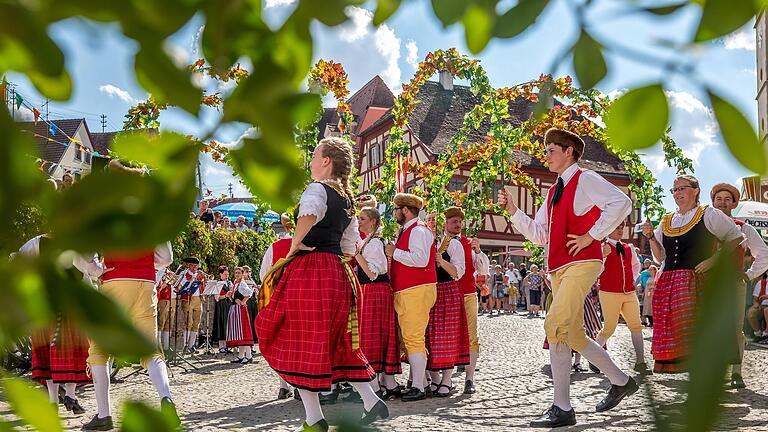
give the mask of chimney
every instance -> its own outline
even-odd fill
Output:
[[[448,71],[442,70],[439,73],[439,82],[444,90],[452,91],[454,87],[453,84],[453,77]]]

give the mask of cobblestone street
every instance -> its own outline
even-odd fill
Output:
[[[390,402],[391,419],[374,424],[380,431],[493,431],[530,430],[527,423],[551,403],[551,380],[548,374],[548,353],[541,348],[543,337],[543,319],[530,319],[520,315],[484,316],[479,318],[482,349],[476,377],[478,393],[470,397],[462,394],[463,376],[455,375],[454,384],[459,390],[448,399],[433,398],[417,403]],[[200,370],[187,373],[175,368],[171,383],[177,405],[187,430],[234,430],[291,431],[299,424],[303,414],[301,403],[292,399],[277,401],[277,378],[259,356],[256,363],[244,366],[233,365],[221,358],[202,357]],[[685,375],[654,375],[645,380],[640,391],[609,412],[597,414],[594,407],[604,395],[609,384],[601,374],[583,373],[572,376],[571,396],[578,422],[572,431],[640,431],[653,429],[653,420],[649,405],[648,393],[666,403],[681,401]],[[768,350],[749,346],[746,353],[744,375],[748,388],[741,391],[729,390],[725,401],[726,415],[720,426],[724,430],[768,430]],[[143,398],[157,405],[157,398],[146,375],[139,375],[113,387],[112,402],[116,411],[126,398]],[[629,334],[625,326],[620,325],[610,344],[609,352],[626,371],[634,362]],[[93,391],[89,387],[79,397],[87,412],[83,417],[64,417],[68,427],[77,428],[95,413]],[[325,414],[332,422],[346,415],[359,417],[363,406],[349,403],[324,407]],[[650,330],[646,329],[646,356],[650,359]],[[7,404],[1,404],[3,414],[8,414]]]

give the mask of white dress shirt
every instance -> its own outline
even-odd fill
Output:
[[[309,184],[302,194],[299,204],[299,211],[297,219],[303,216],[307,216],[312,215],[316,216],[315,225],[321,221],[325,216],[327,209],[327,193],[325,187],[319,183],[315,182]],[[353,255],[356,251],[356,246],[359,239],[358,222],[356,217],[352,217],[350,222],[343,233],[341,241],[341,249],[344,254]]]
[[[254,291],[245,281],[246,280],[241,280],[237,287],[238,292],[244,296],[249,297],[253,295]]]
[[[489,268],[490,262],[488,257],[484,252],[476,253],[473,249],[472,253],[473,257],[473,262],[475,270],[475,276],[482,276],[480,275],[488,276],[489,272]]]
[[[83,273],[85,281],[90,283],[90,279],[96,279],[105,271],[104,267],[97,255],[93,254],[82,255],[78,254],[73,257],[73,266],[82,273]],[[19,250],[19,254],[29,257],[38,257],[40,254],[40,239],[42,235],[33,238],[23,244]]]
[[[584,215],[594,206],[598,207],[602,212],[600,217],[587,233],[597,240],[603,240],[631,213],[632,205],[630,198],[615,186],[593,171],[589,170],[584,170],[581,175],[575,191],[574,204],[574,213],[578,216]],[[538,209],[534,220],[519,209],[510,219],[515,228],[535,244],[543,246],[547,244],[549,240],[548,207],[550,203],[546,202]],[[561,177],[566,187],[579,168],[578,164],[573,164],[562,173]],[[568,239],[557,239],[557,241],[565,241]]]
[[[710,206],[706,206],[703,217],[704,224],[708,231],[719,240],[723,242],[728,242],[736,239],[742,237],[742,233],[730,217],[726,215],[720,210]],[[679,228],[690,222],[693,218],[697,211],[698,207],[694,208],[684,213],[675,212],[671,218],[671,228]],[[666,257],[666,253],[663,244],[663,231],[662,226],[660,223],[654,233],[656,239],[663,255],[659,256],[653,255],[656,262],[662,263]]]
[[[624,243],[625,251],[629,248],[631,256],[632,276],[633,281],[637,280],[642,269],[640,261],[635,249],[635,248],[632,244],[628,244]],[[617,242],[617,241],[609,238],[605,240],[611,245],[615,247]]]
[[[456,238],[452,238],[446,250],[450,258],[450,263],[456,267],[457,274],[454,279],[457,280],[461,278],[464,274],[466,270],[464,251],[462,244]]]
[[[750,268],[746,272],[747,276],[751,281],[761,276],[764,272],[768,271],[768,247],[754,227],[746,223],[740,226],[740,230],[746,239],[746,245],[754,259],[754,260]]]
[[[373,280],[380,275],[387,273],[388,262],[384,250],[384,244],[381,239],[374,237],[368,243],[362,250],[361,253],[368,266],[369,271],[374,274]]]
[[[431,249],[434,242],[434,236],[430,229],[423,225],[418,225],[411,230],[408,244],[409,252],[401,249],[396,249],[393,254],[393,259],[407,266],[421,268],[427,267],[429,261]],[[418,222],[418,218],[414,218],[403,225],[403,232]]]
[[[170,241],[163,244],[159,245],[155,248],[154,255],[154,265],[155,269],[165,268],[169,266],[173,263],[173,250]]]
[[[267,250],[266,250],[261,263],[259,274],[262,282],[272,266],[273,254],[273,245],[270,245]],[[278,235],[279,239],[292,238],[291,234],[287,232],[283,232]]]

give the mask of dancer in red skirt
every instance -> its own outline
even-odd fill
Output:
[[[66,409],[78,415],[86,411],[81,407],[75,393],[76,385],[91,384],[92,380],[86,373],[86,363],[89,345],[87,340],[67,317],[59,314],[55,327],[35,331],[32,335],[32,379],[47,387],[50,403],[59,404],[58,392],[59,384],[64,384],[66,392],[64,399],[64,405]],[[78,257],[73,260],[74,267],[85,276],[86,280],[97,277],[102,273],[103,268],[96,256]],[[45,236],[37,236],[24,244],[19,251],[24,256],[35,257],[49,253],[49,238]]]
[[[460,241],[461,226],[464,218],[464,211],[458,207],[450,207],[445,212],[445,222],[443,238],[435,258],[437,279],[437,296],[434,306],[431,310],[426,339],[428,353],[427,370],[429,370],[432,381],[430,391],[437,397],[448,397],[453,389],[451,379],[454,366],[469,364],[469,337],[467,327],[467,321],[462,294],[457,281],[463,277],[466,267],[464,247]]]
[[[378,380],[374,379],[371,383],[382,399],[386,400],[399,396],[402,391],[393,376],[402,372],[399,355],[393,293],[389,282],[387,257],[384,252],[384,241],[376,235],[381,225],[381,215],[375,208],[366,207],[360,210],[359,221],[360,230],[366,237],[355,256],[357,263],[357,276],[361,285],[362,299],[360,314],[360,344],[362,352],[378,375]]]
[[[235,275],[234,287],[230,296],[232,303],[229,309],[229,313],[227,323],[226,342],[228,348],[238,348],[238,357],[230,363],[248,364],[253,362],[252,353],[252,346],[254,342],[250,324],[251,320],[247,305],[247,300],[254,295],[253,290],[246,284],[242,267],[236,267],[234,271]]]
[[[655,232],[649,219],[643,224],[643,234],[650,239],[651,250],[657,262],[663,262],[663,272],[658,276],[653,296],[653,307],[654,319],[652,349],[654,360],[654,372],[682,372],[686,370],[684,362],[688,353],[688,345],[693,332],[698,292],[702,287],[702,277],[715,263],[713,255],[719,241],[726,243],[725,248],[736,248],[743,238],[741,232],[731,218],[715,208],[699,204],[700,189],[698,180],[694,176],[684,175],[676,178],[671,191],[678,208],[676,212],[665,215]]]
[[[260,296],[272,295],[256,319],[256,331],[260,342],[259,347],[268,364],[286,381],[299,389],[306,414],[303,431],[328,431],[328,425],[321,410],[318,392],[330,390],[332,383],[349,381],[360,395],[364,404],[363,423],[369,423],[378,418],[388,418],[388,407],[376,396],[369,383],[376,374],[359,348],[357,305],[360,297],[356,278],[343,254],[354,254],[359,237],[357,220],[354,216],[353,197],[349,184],[354,159],[352,148],[346,140],[334,137],[321,140],[316,148],[310,165],[312,177],[315,181],[308,186],[300,199],[297,223],[287,264],[282,268],[283,272],[273,291],[269,285],[269,274],[260,291]]]

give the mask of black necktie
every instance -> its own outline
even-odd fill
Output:
[[[555,189],[552,195],[550,203],[550,207],[553,207],[560,199],[562,195],[564,188],[564,183],[561,177],[558,177]]]
[[[625,258],[625,249],[622,243],[621,242],[617,242],[616,245],[616,251],[619,256],[623,258],[624,256]]]

